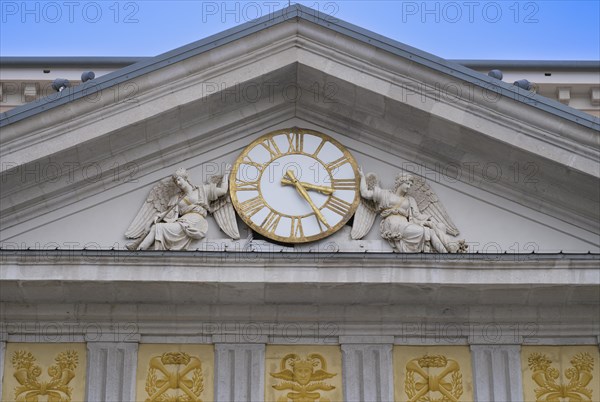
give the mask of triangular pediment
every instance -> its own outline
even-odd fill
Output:
[[[366,171],[378,172],[383,186],[392,187],[396,173],[404,169],[427,179],[473,251],[489,252],[566,251],[578,252],[599,251],[599,120],[570,108],[338,20],[332,21],[312,10],[297,6],[101,77],[92,84],[72,88],[51,99],[19,108],[2,115],[2,241],[5,247],[80,247],[121,248],[127,242],[123,234],[155,183],[171,174],[179,167],[186,167],[197,183],[222,172],[256,137],[278,129],[301,126],[327,134],[346,146]],[[375,226],[362,241],[350,240],[348,227],[318,244],[336,243],[342,251],[391,251]],[[209,236],[199,248],[246,247],[250,232],[240,221],[242,240],[227,243],[215,223],[209,219]]]

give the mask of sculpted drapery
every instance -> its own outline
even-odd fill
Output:
[[[137,239],[126,247],[132,249],[144,250],[152,247],[156,250],[188,250],[193,240],[200,240],[206,237],[208,231],[207,214],[212,213],[220,228],[229,236],[234,239],[240,238],[234,211],[228,195],[228,175],[213,177],[210,182],[199,186],[194,186],[190,181],[188,171],[180,167],[171,178],[164,179],[153,187],[145,202],[125,234],[126,238]]]
[[[457,235],[458,231],[454,225],[433,191],[423,179],[416,179],[411,175],[401,174],[397,176],[393,190],[380,188],[377,177],[373,174],[366,176],[360,171],[361,179],[360,189],[362,201],[356,213],[351,235],[353,239],[359,239],[366,235],[370,230],[378,213],[381,218],[380,231],[381,237],[387,240],[394,252],[410,253],[427,252],[449,253],[464,252],[466,248],[464,241],[451,240],[448,235]],[[425,206],[422,211],[419,205]]]

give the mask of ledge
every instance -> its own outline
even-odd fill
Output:
[[[1,271],[0,281],[61,281],[159,283],[291,283],[345,284],[350,283],[388,284],[489,285],[519,286],[524,285],[568,285],[583,286],[600,285],[600,273],[597,268],[600,254],[417,254],[324,252],[320,253],[292,252],[269,253],[251,252],[147,251],[97,250],[0,250]]]

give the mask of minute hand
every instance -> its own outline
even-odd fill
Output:
[[[329,187],[322,186],[316,185],[309,183],[303,182],[299,182],[299,183],[304,189],[317,191],[326,195],[330,195],[333,194],[334,190],[333,188]],[[284,177],[284,178],[281,179],[281,183],[285,185],[295,185],[294,181],[289,180]]]
[[[295,186],[297,190],[300,194],[309,204],[315,213],[318,218],[329,228],[331,227],[327,222],[325,218],[320,211],[313,202],[306,190],[297,179],[292,171],[288,169],[287,175]]]

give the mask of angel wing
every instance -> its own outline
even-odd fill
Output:
[[[285,369],[280,372],[274,373],[270,373],[271,376],[275,378],[284,380],[289,381],[293,381],[294,377],[294,375],[292,371],[288,369]]]
[[[311,381],[319,381],[332,378],[333,377],[337,375],[338,374],[333,374],[325,371],[323,370],[316,370],[311,376]]]
[[[378,210],[377,205],[374,201],[365,199],[362,196],[359,205],[355,214],[351,234],[351,239],[356,240],[363,238],[372,228]],[[373,173],[366,174],[366,180],[368,189],[371,190],[378,184],[378,177]]]
[[[414,198],[421,213],[430,215],[435,220],[446,225],[446,233],[456,237],[459,233],[459,230],[453,222],[442,204],[435,193],[423,177],[415,176],[413,185],[409,190],[408,195]]]
[[[212,214],[221,230],[230,237],[235,240],[240,238],[235,211],[228,192],[227,194],[210,203],[209,210]],[[223,176],[214,176],[209,180],[216,185],[220,187]]]
[[[180,191],[170,177],[160,181],[151,189],[147,198],[136,216],[125,233],[125,237],[132,239],[140,238],[150,227],[156,214],[161,213],[167,210],[169,202],[173,196],[177,195]]]

